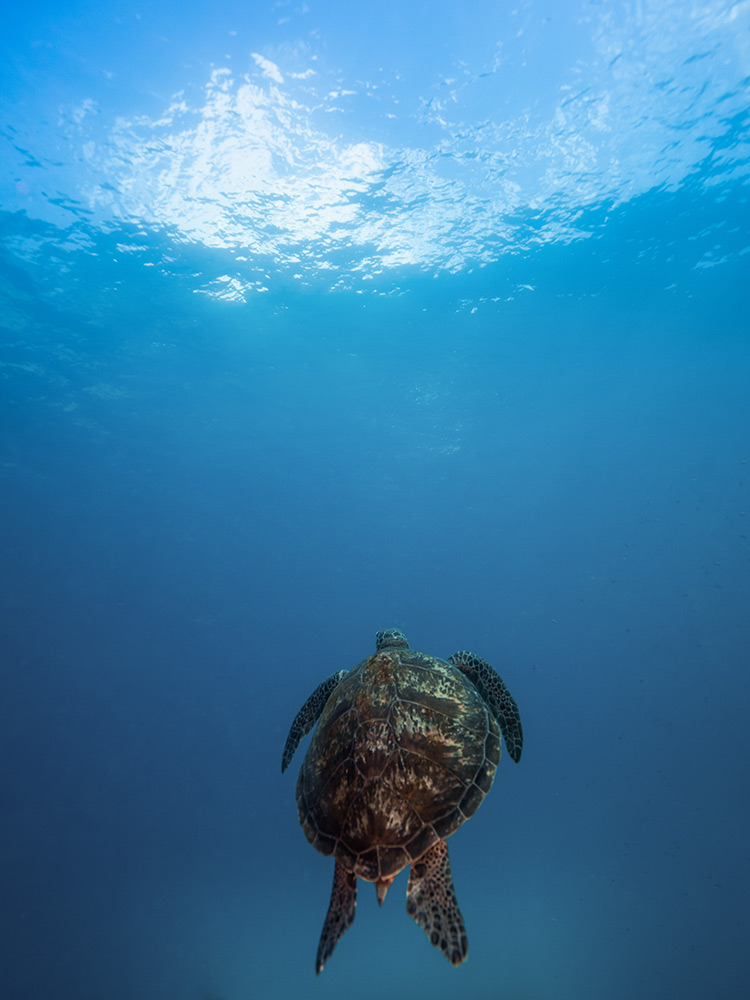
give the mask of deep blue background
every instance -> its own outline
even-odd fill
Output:
[[[393,269],[391,296],[332,290],[321,278],[298,284],[280,267],[267,294],[236,303],[195,294],[196,275],[214,277],[227,267],[222,252],[131,224],[73,229],[87,244],[70,252],[58,227],[19,210],[3,211],[0,550],[2,616],[0,954],[3,995],[16,1000],[245,1000],[252,997],[455,997],[518,1000],[741,997],[747,984],[749,631],[750,411],[747,299],[747,189],[742,179],[715,189],[708,160],[675,190],[658,189],[584,219],[594,236],[508,254],[484,268],[430,273],[408,266]],[[470,647],[497,667],[519,703],[527,742],[518,768],[504,754],[493,791],[478,814],[450,842],[455,880],[471,943],[468,964],[452,970],[404,912],[402,875],[379,911],[373,890],[361,884],[358,917],[318,981],[312,966],[333,867],[308,846],[296,820],[294,766],[282,778],[279,759],[289,724],[305,697],[331,671],[355,664],[372,650],[376,629],[401,626],[415,647],[443,656]],[[129,239],[171,267],[148,267],[117,249]],[[746,126],[737,120],[727,134],[739,144]]]

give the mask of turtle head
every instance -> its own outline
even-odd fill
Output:
[[[380,652],[385,649],[396,648],[408,649],[409,645],[408,641],[404,634],[398,629],[392,628],[377,632],[376,637],[376,652]]]

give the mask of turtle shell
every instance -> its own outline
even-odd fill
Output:
[[[436,657],[408,648],[388,648],[375,653],[346,674],[329,697],[302,765],[296,789],[300,821],[310,843],[324,855],[335,855],[347,869],[369,882],[390,879],[441,839],[446,838],[477,810],[492,784],[502,748],[498,723],[474,686],[456,667]]]

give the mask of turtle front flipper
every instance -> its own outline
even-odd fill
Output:
[[[354,873],[346,870],[337,858],[335,867],[334,878],[330,904],[320,937],[316,959],[316,974],[320,973],[339,940],[354,920],[356,907],[357,879]]]
[[[518,707],[504,682],[491,665],[481,658],[468,651],[458,651],[448,658],[448,662],[457,667],[475,686],[497,719],[510,757],[517,764],[520,760],[523,743],[523,734]]]
[[[327,678],[313,691],[297,714],[293,722],[284,747],[281,769],[283,773],[291,761],[291,760],[302,738],[310,732],[320,716],[330,695],[339,682],[348,671],[340,670]]]
[[[438,947],[453,965],[460,965],[467,956],[468,946],[463,919],[457,903],[452,878],[447,845],[444,840],[439,840],[420,858],[412,863],[406,897],[407,912],[423,929],[434,946]]]

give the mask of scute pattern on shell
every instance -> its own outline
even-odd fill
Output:
[[[491,786],[500,757],[500,734],[497,722],[473,684],[453,664],[408,648],[387,646],[365,660],[343,677],[329,698],[300,771],[297,792],[300,820],[308,840],[323,854],[335,854],[348,869],[368,881],[388,878],[424,854],[437,841],[448,836],[476,811]]]

